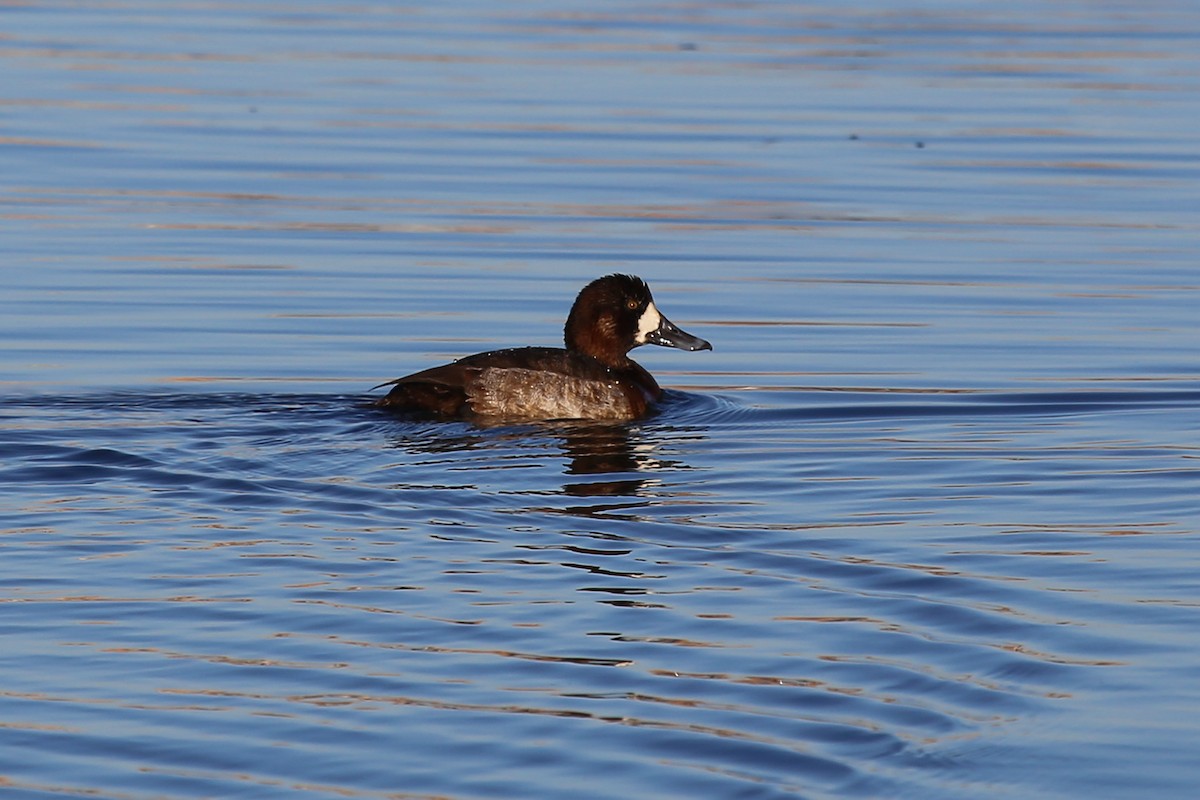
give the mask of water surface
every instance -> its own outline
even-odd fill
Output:
[[[1196,148],[1200,15],[1190,4],[874,3],[855,5],[442,4],[432,7],[202,2],[169,7],[142,3],[16,4],[3,11],[0,229],[0,782],[13,797],[627,798],[632,797],[1189,797],[1194,790],[1200,493]],[[614,270],[645,276],[670,319],[715,344],[711,354],[644,348],[634,354],[671,391],[656,415],[631,424],[443,425],[392,418],[368,406],[372,384],[492,346],[555,344],[575,291]]]

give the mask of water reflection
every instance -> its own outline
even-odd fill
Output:
[[[560,461],[562,474],[571,478],[595,476],[593,480],[564,480],[561,494],[578,497],[640,496],[649,487],[662,481],[655,474],[690,469],[675,453],[667,455],[668,443],[685,438],[692,442],[705,439],[703,428],[698,426],[662,427],[642,424],[590,422],[529,423],[521,426],[474,427],[458,423],[421,423],[401,422],[403,429],[391,438],[391,446],[417,456],[438,455],[452,462],[476,451],[488,451],[489,459],[470,464],[474,470],[499,470],[535,462]]]
[[[661,454],[662,442],[651,441],[645,428],[632,429],[624,425],[591,425],[562,431],[561,446],[566,457],[565,474],[575,476],[609,476],[643,473],[639,476],[563,483],[563,493],[579,497],[616,496],[631,496],[641,494],[646,487],[658,480],[644,474],[685,468],[685,464],[677,458],[666,458]]]

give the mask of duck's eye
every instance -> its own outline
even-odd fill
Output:
[[[636,310],[639,306],[638,301],[634,300],[628,300],[627,303],[627,308],[631,310]]]

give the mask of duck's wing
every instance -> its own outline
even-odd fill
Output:
[[[405,376],[387,381],[372,387],[371,391],[387,386],[419,382],[449,385],[463,385],[481,369],[521,369],[562,373],[566,374],[578,369],[573,363],[567,351],[560,348],[540,347],[524,347],[490,351],[476,354],[448,363]]]
[[[572,361],[566,351],[558,348],[526,347],[480,353],[379,384],[372,389],[393,386],[386,396],[376,401],[377,406],[393,410],[446,417],[460,417],[472,411],[471,401],[484,374],[493,375],[520,372],[531,374],[546,372],[565,375],[571,372]]]

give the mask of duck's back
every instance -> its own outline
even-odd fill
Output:
[[[481,353],[398,379],[387,396],[381,399],[378,405],[397,411],[447,418],[483,417],[518,419],[631,419],[641,416],[662,393],[652,376],[632,360],[624,368],[608,368],[593,358],[559,348],[527,347]]]

